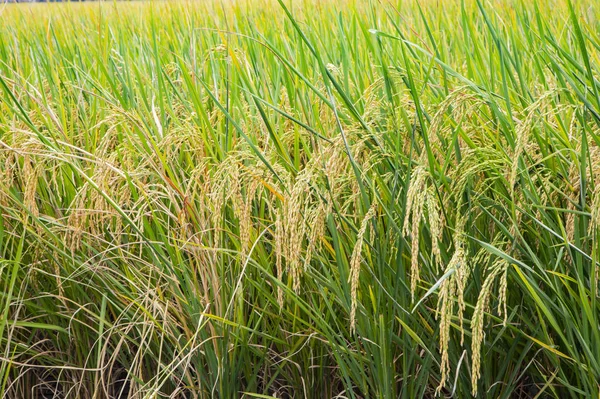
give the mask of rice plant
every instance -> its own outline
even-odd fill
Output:
[[[0,6],[0,394],[7,398],[430,398],[434,397],[553,398],[600,397],[600,10],[595,1],[546,0],[378,1],[289,0],[180,1],[13,4]]]

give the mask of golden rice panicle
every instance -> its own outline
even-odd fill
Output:
[[[38,207],[36,201],[36,193],[40,171],[39,165],[34,166],[34,162],[29,155],[25,155],[23,161],[23,178],[24,182],[23,203],[28,211],[36,218],[39,214]]]
[[[420,278],[419,271],[419,262],[418,258],[419,252],[420,224],[424,209],[426,199],[423,194],[426,184],[426,180],[428,173],[424,167],[418,165],[412,173],[407,195],[406,204],[406,212],[403,227],[403,234],[406,236],[411,235],[411,267],[410,271],[411,289],[411,293],[413,302],[417,284]]]
[[[466,248],[466,242],[464,234],[464,230],[466,222],[466,216],[458,215],[454,241],[455,251],[451,259],[446,268],[445,273],[449,276],[441,283],[438,299],[437,314],[435,318],[440,317],[440,336],[439,341],[441,357],[441,377],[437,392],[440,393],[446,382],[450,371],[449,354],[450,334],[452,317],[454,316],[455,302],[458,304],[458,312],[457,317],[459,320],[461,332],[461,344],[462,346],[464,337],[463,320],[463,313],[465,308],[464,295],[464,290],[470,269],[467,263]]]
[[[508,179],[511,195],[515,195],[515,186],[517,181],[519,168],[519,163],[523,154],[531,152],[537,148],[531,141],[531,132],[537,127],[539,120],[547,119],[547,115],[553,112],[553,109],[548,110],[546,106],[556,93],[556,90],[549,90],[542,95],[525,109],[523,110],[524,118],[522,121],[517,121],[515,133],[515,145],[511,156],[512,162]]]
[[[477,396],[477,385],[480,375],[480,367],[481,345],[485,337],[484,324],[484,317],[489,307],[489,303],[493,285],[497,276],[501,269],[495,265],[494,265],[484,282],[479,295],[471,321],[472,339],[472,372],[471,376],[472,392],[473,396]]]
[[[350,168],[349,158],[346,153],[343,142],[341,138],[337,138],[332,141],[333,142],[323,148],[319,148],[320,152],[319,157],[323,163],[323,172],[328,182],[330,189],[330,201],[334,202],[342,193],[347,179],[348,181],[348,172]]]
[[[442,259],[441,256],[441,244],[443,236],[443,214],[441,211],[436,196],[435,188],[430,187],[427,191],[427,210],[429,218],[429,225],[431,237],[432,262],[435,266],[436,270],[440,269]]]
[[[300,280],[303,268],[300,261],[301,256],[302,244],[305,236],[306,226],[302,216],[302,211],[305,207],[304,197],[309,189],[310,173],[306,168],[294,184],[289,197],[285,204],[285,220],[287,236],[285,249],[288,271],[291,278],[294,291],[299,293],[300,287]]]
[[[469,99],[468,90],[466,87],[460,87],[451,91],[449,95],[438,105],[436,110],[431,119],[431,123],[428,130],[429,141],[435,155],[438,160],[443,160],[446,154],[443,148],[442,140],[447,138],[448,133],[452,131],[451,124],[446,123],[448,111],[452,109],[451,115],[451,119],[460,120],[464,111],[465,101]]]
[[[5,158],[3,164],[3,169],[0,173],[0,206],[7,206],[10,198],[9,193],[10,188],[14,185],[14,170],[16,162],[16,156],[10,151],[6,151],[2,150],[0,153]]]
[[[69,207],[69,215],[67,219],[67,236],[66,240],[72,253],[73,253],[80,248],[81,241],[87,218],[87,213],[85,209],[86,204],[88,183],[86,183],[77,192]]]
[[[449,366],[448,348],[450,340],[450,325],[452,316],[454,312],[454,305],[455,285],[450,282],[448,278],[441,284],[438,300],[438,310],[439,320],[440,334],[439,341],[441,358],[440,363],[440,370],[441,374],[440,383],[437,389],[437,393],[439,393],[445,385],[448,376],[450,365]],[[445,271],[447,273],[452,271],[452,265],[450,263]]]
[[[512,164],[510,169],[510,173],[508,178],[509,186],[512,195],[514,196],[516,179],[517,181],[519,163],[521,156],[525,148],[531,126],[527,123],[530,120],[526,120],[526,121],[519,123],[516,129],[516,143],[511,157],[512,159]],[[530,115],[531,115],[535,112],[533,110]]]
[[[229,164],[231,177],[229,188],[231,190],[232,196],[233,208],[235,213],[238,218],[240,226],[240,236],[243,234],[241,233],[242,227],[242,209],[244,204],[244,200],[242,190],[242,176],[240,170],[240,166],[237,159],[233,159],[231,163]],[[242,254],[245,254],[244,248],[242,248]]]
[[[330,212],[329,206],[322,201],[319,201],[318,205],[310,212],[311,214],[309,218],[310,221],[309,225],[310,227],[308,237],[308,243],[304,263],[304,268],[306,271],[315,251],[319,249],[321,241],[324,235],[326,218]]]
[[[503,316],[503,325],[506,326],[508,317],[507,306],[507,292],[508,270],[508,263],[506,262],[503,266],[503,270],[500,281],[499,286],[499,295],[498,308],[497,310],[499,315]]]
[[[350,330],[354,334],[356,325],[355,323],[356,319],[357,299],[359,282],[362,253],[362,249],[365,237],[366,230],[370,223],[370,221],[376,214],[377,204],[374,202],[369,209],[362,221],[359,231],[358,231],[356,243],[353,250],[350,261],[350,266],[349,281],[351,285],[351,301],[350,324]]]

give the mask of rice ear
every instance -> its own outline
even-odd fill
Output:
[[[360,273],[364,240],[366,231],[371,221],[376,215],[377,204],[374,202],[369,209],[362,221],[357,236],[356,242],[350,260],[350,267],[349,280],[351,287],[351,301],[350,324],[350,329],[353,334],[356,328],[356,314],[358,299],[358,289],[360,280]]]

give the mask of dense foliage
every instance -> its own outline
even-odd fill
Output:
[[[570,3],[566,0],[440,1],[241,1],[105,3],[0,6],[0,391],[5,397],[124,398],[186,397],[368,398],[467,397],[598,397],[600,393],[600,305],[599,301],[600,199],[600,26],[598,6],[591,0]]]

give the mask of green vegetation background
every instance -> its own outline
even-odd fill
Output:
[[[16,5],[0,6],[0,392],[11,399],[45,394],[71,398],[133,397],[377,398],[450,396],[461,397],[598,397],[600,390],[600,310],[598,288],[600,142],[599,19],[594,1],[444,1],[360,2],[346,1],[248,2],[171,2]]]

